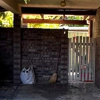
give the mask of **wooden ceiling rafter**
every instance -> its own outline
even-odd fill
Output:
[[[67,17],[64,13],[62,18],[64,19],[62,20],[66,20],[66,16]]]
[[[88,20],[93,20],[95,17],[96,16],[89,16]]]
[[[86,20],[61,20],[47,19],[42,20],[44,19],[22,19],[23,23],[48,23],[52,24],[50,23],[54,24],[52,23],[57,24],[72,24],[83,25],[87,25],[87,24]]]
[[[95,15],[96,15],[96,10],[94,9],[91,10],[87,9],[88,10],[84,9],[86,10],[82,9],[73,9],[59,8],[41,8],[27,7],[29,8],[25,7],[22,7],[21,10],[22,10],[22,14],[56,14],[60,15],[58,14],[62,15],[60,14],[71,15],[90,15],[88,16],[92,15],[90,16]]]
[[[84,19],[85,21],[88,17],[88,15],[84,15]]]
[[[44,19],[44,14],[40,14],[41,18]]]
[[[0,6],[0,12],[1,12],[8,11]]]

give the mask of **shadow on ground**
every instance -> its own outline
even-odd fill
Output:
[[[100,100],[100,92],[94,84],[74,84],[70,85],[72,84],[66,85],[54,84],[50,85],[44,84],[46,85],[37,84],[35,85],[28,85],[12,86],[2,86],[0,89],[0,100],[90,100],[88,99],[95,100]]]

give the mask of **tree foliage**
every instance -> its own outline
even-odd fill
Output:
[[[7,11],[5,12],[1,12],[0,15],[0,27],[13,27],[13,13],[9,12],[11,11]]]

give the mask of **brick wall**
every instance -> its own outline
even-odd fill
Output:
[[[100,88],[100,37],[96,38],[96,51],[95,64],[95,81],[96,85]]]
[[[0,63],[1,67],[0,72],[0,80],[9,80],[14,82],[14,84],[19,84],[20,82],[20,72],[23,67],[28,67],[32,65],[35,72],[36,78],[36,82],[39,83],[48,83],[48,81],[51,76],[56,70],[56,69],[58,65],[58,69],[57,72],[58,76],[57,83],[67,83],[68,81],[67,75],[68,61],[68,39],[67,30],[65,35],[64,33],[64,30],[58,30],[40,29],[20,29],[17,24],[16,27],[17,28],[10,29],[4,28],[0,28]],[[58,58],[59,56],[59,60]]]
[[[3,82],[12,82],[13,78],[13,37],[12,39],[13,35],[13,29],[9,28],[11,29],[7,28],[9,29],[5,28],[0,28],[0,83]]]
[[[18,84],[20,84],[20,78],[21,64],[21,30],[20,25],[21,19],[19,15],[15,14],[14,15],[14,23],[13,36],[13,69],[14,67],[13,74],[13,83],[17,85]]]
[[[97,10],[96,16],[94,22],[94,35],[93,35],[95,39],[96,43],[95,52],[96,50],[95,59],[95,83],[100,89],[100,6]]]
[[[62,34],[64,33],[63,31],[65,30],[60,30],[38,29],[23,29],[21,30],[22,44],[22,68],[25,67],[31,66],[32,65],[35,72],[36,78],[36,82],[39,83],[48,83],[48,81],[50,77],[55,71],[58,64],[58,69],[57,74],[58,72],[58,77],[57,82],[60,83],[67,83],[68,78],[67,74],[68,62],[68,36],[66,32],[66,34]],[[58,58],[59,56],[59,60]]]

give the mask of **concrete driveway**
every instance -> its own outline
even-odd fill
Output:
[[[100,92],[98,88],[97,90],[97,87],[93,84],[87,83],[89,84],[81,84],[65,85],[61,85],[57,84],[47,85],[44,84],[44,85],[39,84],[35,85],[28,85],[12,86],[4,86],[0,88],[0,100],[100,100]]]

